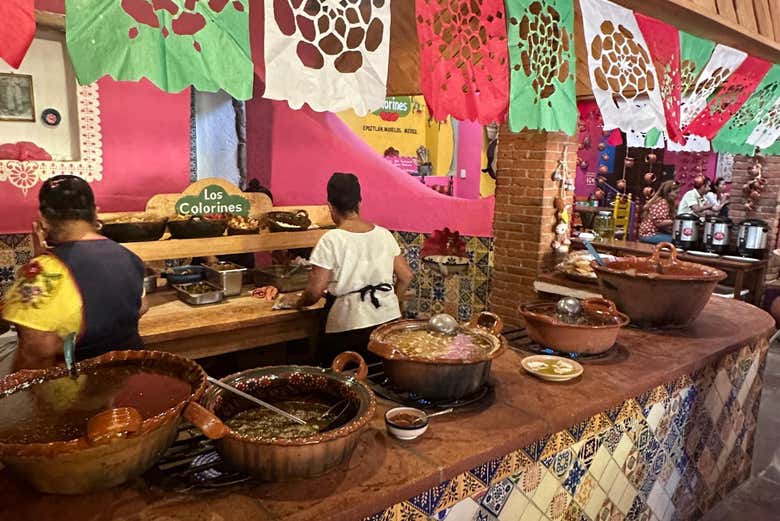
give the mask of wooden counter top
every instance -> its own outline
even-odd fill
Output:
[[[148,487],[142,480],[88,496],[72,497],[40,495],[13,481],[7,473],[0,471],[0,509],[3,519],[57,521],[65,517],[81,521],[158,519],[179,520],[231,520],[343,521],[358,520],[425,491],[467,470],[526,446],[548,434],[557,432],[659,385],[689,374],[773,332],[774,322],[766,312],[744,303],[725,299],[712,299],[694,326],[686,330],[664,332],[623,329],[615,353],[604,359],[584,362],[585,374],[578,380],[561,384],[543,382],[523,372],[519,363],[524,355],[512,350],[494,361],[492,375],[495,385],[495,403],[481,412],[453,414],[435,419],[426,435],[414,442],[400,442],[386,435],[382,416],[390,404],[382,400],[369,429],[365,430],[348,465],[321,478],[286,484],[250,483],[211,493],[175,493]]]
[[[140,319],[139,330],[147,348],[172,352],[193,358],[197,358],[303,338],[316,335],[319,323],[322,303],[302,311],[294,310],[272,310],[273,303],[249,296],[250,287],[245,287],[241,296],[228,298],[217,304],[198,306],[192,306],[178,300],[175,291],[164,289],[146,296],[151,309]]]

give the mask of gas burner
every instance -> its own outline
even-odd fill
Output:
[[[388,378],[383,373],[369,374],[369,387],[380,397],[403,406],[413,407],[430,412],[451,408],[455,408],[459,412],[469,412],[483,410],[492,405],[495,399],[495,393],[493,384],[489,382],[473,393],[458,400],[430,400],[419,397],[410,392],[394,389]]]
[[[612,358],[618,354],[619,350],[618,344],[616,344],[605,352],[596,354],[562,352],[540,345],[529,338],[525,329],[520,329],[516,330],[511,330],[503,333],[511,349],[523,353],[527,353],[558,356],[581,362],[606,360]]]
[[[161,488],[180,492],[189,491],[207,491],[234,485],[250,480],[249,476],[229,470],[225,466],[222,459],[215,449],[212,442],[201,435],[194,433],[191,427],[183,427],[179,432],[176,441],[157,463],[155,467],[144,475],[148,482]]]

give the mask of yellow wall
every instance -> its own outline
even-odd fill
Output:
[[[444,124],[429,120],[427,107],[422,96],[388,97],[383,108],[361,118],[351,110],[337,114],[350,129],[381,155],[390,147],[397,149],[400,155],[406,157],[416,157],[417,148],[422,145],[428,147],[430,160],[433,164],[434,175],[446,175],[451,167],[454,146],[452,126],[448,117]]]

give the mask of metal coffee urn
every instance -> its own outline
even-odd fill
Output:
[[[693,214],[680,214],[675,217],[673,227],[673,244],[678,248],[687,250],[696,249],[698,245],[698,227],[699,218]]]
[[[729,235],[731,223],[730,219],[714,216],[705,218],[703,236],[703,244],[706,251],[718,254],[723,254],[727,252],[729,244]]]
[[[769,230],[768,225],[765,221],[757,219],[750,219],[743,221],[739,226],[737,244],[740,255],[756,258],[763,258],[767,251],[768,234]]]

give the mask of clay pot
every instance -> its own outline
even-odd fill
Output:
[[[760,199],[761,195],[759,191],[754,190],[750,192],[749,197],[751,201],[756,202]]]
[[[643,188],[643,194],[647,199],[651,198],[654,193],[654,191],[652,187],[648,186]]]
[[[153,351],[140,350],[136,351],[116,351],[76,364],[79,371],[94,371],[105,365],[138,364],[189,381],[192,391],[186,399],[159,415],[141,420],[138,410],[130,408],[116,408],[95,415],[88,422],[86,436],[68,441],[20,444],[0,443],[0,461],[17,477],[27,482],[41,492],[60,494],[82,494],[119,485],[144,473],[163,455],[176,438],[180,420],[184,417],[197,426],[210,438],[215,439],[225,435],[227,429],[222,422],[196,403],[206,389],[206,374],[195,362],[172,354]],[[45,370],[21,371],[0,379],[0,396],[4,396],[39,382],[68,376],[66,367],[53,367]]]
[[[657,159],[657,157],[655,153],[650,153],[646,155],[645,161],[650,164],[652,164],[656,163]]]
[[[762,172],[760,171],[762,170],[760,166],[758,165],[753,165],[749,168],[748,172],[752,175],[757,175]]]
[[[631,168],[633,167],[635,163],[635,159],[631,157],[626,157],[624,161],[624,164],[626,168]]]
[[[656,180],[656,176],[655,173],[651,172],[647,172],[644,176],[644,180],[648,185],[652,185]]]
[[[581,160],[579,164],[580,168],[583,170],[587,170],[589,163],[587,160]]]
[[[615,343],[620,329],[629,323],[629,317],[617,310],[614,303],[608,300],[600,298],[592,298],[581,301],[583,312],[587,318],[602,320],[604,325],[586,325],[572,324],[559,320],[556,316],[555,311],[556,303],[548,302],[540,302],[527,304],[520,307],[519,311],[525,322],[529,338],[542,346],[558,351],[569,353],[599,354],[609,350]]]
[[[656,248],[652,256],[643,258],[633,257],[618,258],[601,266],[594,261],[591,265],[597,275],[601,292],[606,298],[614,301],[618,309],[629,316],[632,322],[642,327],[686,327],[692,324],[708,302],[717,283],[728,276],[723,271],[700,264],[678,261],[676,255],[676,248],[670,243],[660,243]],[[668,249],[671,253],[668,258],[661,258],[662,249]]]
[[[604,161],[609,161],[610,157],[608,154],[604,153],[603,155],[602,153],[601,159]]]
[[[601,165],[598,170],[600,174],[607,174],[609,171],[607,166],[605,165]]]
[[[599,143],[598,147],[597,147],[599,151],[603,151],[607,148],[606,147],[605,143],[601,142],[602,143]]]
[[[583,148],[586,149],[590,149],[592,143],[591,140],[590,136],[587,136],[583,139],[582,144]]]
[[[350,458],[362,433],[367,427],[375,412],[376,400],[372,391],[364,382],[369,371],[361,356],[353,352],[344,352],[335,358],[330,372],[323,368],[302,366],[277,366],[251,369],[225,377],[222,381],[254,396],[268,401],[304,399],[312,395],[327,397],[335,404],[345,398],[348,402],[343,418],[329,430],[301,438],[264,438],[242,435],[231,430],[221,439],[215,442],[217,450],[229,466],[268,481],[286,481],[318,476],[335,468]],[[203,402],[207,410],[226,420],[242,411],[256,406],[213,385],[205,394]],[[350,360],[358,363],[357,378],[341,373]]]
[[[601,200],[604,196],[605,195],[603,190],[599,189],[596,189],[593,194],[595,199],[597,200]]]
[[[618,190],[623,191],[626,189],[626,181],[623,179],[621,179],[616,182],[616,187]]]

